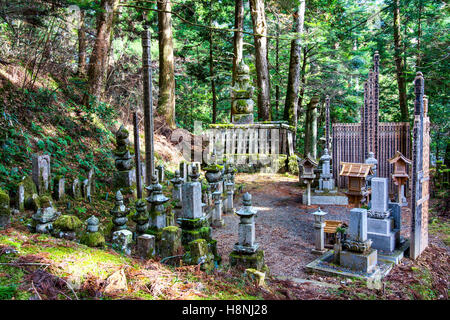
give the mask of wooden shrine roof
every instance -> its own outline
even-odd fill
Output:
[[[304,164],[311,165],[312,167],[316,167],[318,166],[318,162],[312,157],[310,153],[308,153],[306,157],[299,162],[299,165],[304,166],[306,165]]]
[[[408,164],[412,164],[412,161],[406,158],[400,151],[396,151],[394,157],[388,160],[391,164],[396,162],[401,159],[402,160]]]
[[[373,173],[372,169],[373,165],[371,164],[357,163],[353,163],[341,162],[342,168],[340,174],[340,176],[358,177],[362,178],[366,178],[368,174],[372,175]]]

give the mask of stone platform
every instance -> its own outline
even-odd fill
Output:
[[[361,279],[370,280],[375,279],[379,277],[382,278],[389,274],[394,264],[392,263],[386,263],[380,260],[370,273],[356,271],[336,265],[332,263],[333,259],[334,251],[330,250],[315,260],[306,265],[305,270],[312,273],[315,272],[320,274],[334,276],[339,276],[352,278],[356,277]]]
[[[348,200],[347,196],[338,194],[326,193],[315,193],[315,192],[311,194],[311,204],[314,205],[348,205]],[[307,195],[305,191],[302,196],[302,202],[303,204],[307,204]]]
[[[378,250],[378,260],[380,260],[387,263],[392,263],[397,264],[402,260],[405,255],[408,255],[410,244],[409,240],[406,240],[401,246],[397,248],[392,252],[385,252],[381,250]]]

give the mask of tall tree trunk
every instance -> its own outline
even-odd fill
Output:
[[[317,106],[319,102],[319,98],[317,96],[313,96],[310,101],[308,105],[306,110],[305,125],[304,148],[304,153],[305,157],[309,152],[313,158],[317,158]]]
[[[237,74],[237,67],[243,58],[243,36],[242,29],[243,31],[244,13],[244,7],[243,0],[235,0],[235,21],[234,28],[241,31],[235,31],[234,34],[233,44],[234,50],[233,58],[232,81],[232,86],[234,86]],[[231,120],[233,115],[233,108],[231,108]],[[234,97],[232,92],[231,98],[233,102]]]
[[[253,27],[255,47],[256,66],[258,93],[258,116],[261,121],[270,121],[272,117],[271,115],[270,96],[270,82],[268,65],[267,54],[267,28],[265,16],[264,0],[249,0]]]
[[[396,68],[396,75],[398,86],[399,98],[399,102],[401,114],[401,121],[407,121],[409,120],[406,96],[406,83],[404,71],[405,66],[404,65],[402,57],[401,46],[400,20],[399,4],[400,0],[394,0],[394,6],[393,10],[394,18],[393,28],[394,34],[394,57]]]
[[[297,33],[297,38],[291,41],[291,47],[289,69],[288,80],[284,113],[284,119],[288,121],[290,125],[295,127],[295,133],[297,128],[297,117],[298,95],[300,80],[300,71],[301,49],[301,42],[300,37],[303,31],[305,7],[305,1],[303,0],[298,7],[294,15],[294,22],[296,26],[295,32]]]
[[[301,77],[301,81],[300,86],[301,86],[299,95],[298,99],[297,112],[297,120],[300,116],[300,113],[302,109],[302,105],[305,91],[306,83],[306,68],[308,55],[308,51],[306,47],[303,47],[302,50],[303,60],[302,58]]]
[[[213,53],[213,33],[212,29],[210,29],[209,40],[210,44],[209,49],[210,74],[211,81],[212,99],[212,123],[216,123],[217,121],[217,100],[215,82],[214,66]],[[212,0],[210,0],[210,26],[212,23]]]
[[[120,0],[102,0],[101,3],[100,9],[97,13],[97,31],[96,38],[90,60],[87,74],[88,78],[88,90],[84,97],[84,103],[87,107],[89,104],[90,97],[95,97],[100,99],[104,89],[105,72],[107,71],[107,62],[111,39],[114,14]]]
[[[80,76],[84,76],[86,72],[86,50],[87,44],[85,26],[84,17],[85,19],[85,14],[84,10],[80,10],[80,19],[78,33],[78,67],[77,74]]]
[[[422,6],[422,2],[423,1],[419,0],[419,5],[418,3],[419,9],[418,7],[419,12],[418,17],[418,25],[417,44],[417,48],[416,67],[416,72],[418,72],[420,67],[421,61],[421,33],[422,35],[421,24]]]
[[[175,128],[175,84],[174,65],[173,42],[172,24],[171,15],[171,4],[171,0],[162,0],[157,2],[158,14],[158,24],[159,54],[159,96],[157,110],[159,115],[164,116],[167,124],[170,128]]]
[[[280,82],[279,73],[279,37],[280,33],[279,22],[278,16],[277,15],[276,30],[276,64],[275,69],[276,67],[277,80],[275,88],[275,93],[276,99],[275,104],[276,108],[276,112],[277,118],[279,115],[279,103],[280,95],[279,80]]]

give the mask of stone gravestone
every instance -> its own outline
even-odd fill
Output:
[[[350,219],[348,231],[348,238],[343,243],[343,249],[340,254],[340,265],[347,268],[366,273],[373,273],[377,264],[377,250],[371,248],[372,241],[368,239],[367,230],[367,209],[355,208],[350,211]]]
[[[182,198],[183,218],[194,219],[203,217],[201,197],[202,193],[201,188],[201,184],[198,180],[199,176],[198,170],[196,166],[192,166],[191,171],[189,176],[191,181],[183,184],[182,189]]]
[[[60,176],[56,176],[53,181],[54,183],[53,191],[53,195],[54,199],[58,201],[65,197],[65,178],[64,178]]]
[[[55,210],[49,197],[45,196],[41,196],[39,201],[41,205],[41,208],[38,208],[36,212],[32,217],[32,231],[39,233],[50,233],[53,229],[53,223],[58,217],[61,214]]]
[[[140,235],[137,239],[137,253],[141,258],[148,259],[154,257],[156,253],[155,250],[155,235],[144,234]]]
[[[129,133],[122,125],[116,133],[116,148],[114,151],[115,160],[115,164],[117,171],[114,176],[114,188],[118,189],[123,188],[132,188],[135,183],[135,174],[134,170],[132,170],[134,166],[134,162],[132,158],[130,145],[129,138],[128,140]]]
[[[86,232],[83,234],[80,240],[80,243],[84,244],[91,247],[103,247],[105,243],[105,239],[103,235],[99,230],[99,227],[100,223],[98,218],[93,215],[86,220],[87,226]]]
[[[182,161],[181,163],[180,161],[179,167],[180,175],[184,182],[187,182],[188,176],[188,163],[184,161]]]
[[[324,246],[324,228],[325,226],[324,217],[327,213],[323,211],[319,207],[317,211],[313,212],[312,215],[314,215],[314,229],[315,247],[312,251],[313,253],[318,254],[322,254],[326,252],[326,250]]]
[[[110,211],[110,213],[113,218],[113,223],[114,225],[113,230],[116,231],[126,230],[127,229],[127,225],[126,224],[128,220],[127,216],[130,211],[124,204],[123,200],[124,200],[122,193],[118,191],[115,196],[115,206]]]
[[[118,251],[123,253],[127,255],[131,255],[131,247],[133,235],[131,231],[124,229],[125,230],[121,230],[113,232],[112,239],[113,248]]]
[[[372,169],[373,173],[372,175],[368,175],[366,179],[366,182],[368,186],[371,186],[371,180],[375,177],[377,176],[377,170],[378,162],[376,158],[375,160],[374,154],[373,152],[369,152],[369,157],[365,160],[365,164],[372,164]]]
[[[158,165],[156,168],[159,183],[163,183],[165,179],[164,165]]]
[[[88,173],[88,178],[87,178],[89,182],[90,191],[90,195],[92,195],[96,192],[95,187],[96,189],[95,174],[94,168],[91,168],[89,172]]]
[[[133,221],[136,222],[136,231],[135,233],[137,237],[144,234],[147,229],[148,229],[149,225],[149,215],[147,211],[147,207],[145,201],[141,199],[138,199],[135,204],[136,208],[136,210],[132,218]]]
[[[164,196],[162,192],[162,187],[159,183],[156,175],[152,175],[152,183],[151,187],[152,191],[151,196],[146,199],[151,205],[150,212],[150,226],[155,228],[159,230],[167,226],[167,220],[164,204],[171,199]]]
[[[253,108],[254,102],[252,98],[254,88],[251,83],[250,76],[250,70],[248,66],[242,60],[237,68],[237,75],[235,85],[231,88],[232,92],[233,101],[232,102],[232,123],[240,124],[244,124],[253,123]]]
[[[255,240],[255,216],[257,212],[252,206],[251,196],[248,192],[243,195],[243,207],[235,213],[240,217],[240,221],[238,229],[238,243],[235,244],[233,250],[230,254],[230,266],[235,267],[243,267],[244,269],[251,268],[261,271],[264,266],[264,252],[259,250],[259,245]]]
[[[214,210],[212,216],[212,225],[215,227],[221,227],[225,224],[222,218],[222,209],[223,211],[222,204],[222,200],[221,198],[222,194],[220,191],[216,191],[212,193],[214,201]]]
[[[74,179],[71,190],[71,194],[74,199],[78,199],[82,197],[82,194],[80,182],[78,178]]]
[[[50,185],[49,186],[51,176],[50,157],[49,155],[42,155],[34,154],[32,160],[32,176],[33,180],[37,187],[38,193],[40,195],[47,193],[49,191]]]
[[[175,207],[174,209],[175,213],[175,217],[178,218],[181,216],[182,202],[182,186],[184,181],[183,180],[180,176],[180,172],[179,170],[175,170],[175,176],[174,178],[170,180],[173,185],[172,194],[172,200],[175,201]]]
[[[1,189],[0,190],[0,228],[4,228],[10,224],[11,217],[10,202],[10,198],[8,194],[8,193]]]
[[[393,218],[389,209],[388,184],[388,178],[372,178],[371,182],[372,188],[372,194],[371,207],[368,213],[368,236],[372,241],[372,247],[385,252],[391,252],[395,249],[396,241],[399,237],[400,230],[395,228],[395,223]]]
[[[319,184],[319,190],[314,191],[317,193],[326,192],[336,192],[334,189],[334,180],[331,173],[330,167],[330,163],[331,157],[328,152],[328,149],[324,149],[324,153],[320,159],[322,163],[322,171],[320,175]]]

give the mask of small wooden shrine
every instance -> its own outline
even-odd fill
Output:
[[[318,166],[318,162],[308,153],[308,154],[305,158],[300,161],[299,165],[303,167],[303,173],[302,171],[301,179],[310,180],[312,181],[316,176],[314,173],[314,169]]]
[[[359,207],[362,202],[363,198],[366,198],[370,194],[370,190],[366,189],[366,179],[368,175],[373,175],[372,164],[357,163],[353,163],[341,162],[342,168],[339,176],[348,177],[348,190],[346,193],[349,199],[349,202]]]
[[[388,159],[389,163],[394,165],[394,170],[392,174],[392,178],[394,182],[394,184],[398,186],[398,203],[402,204],[406,202],[406,199],[404,193],[404,187],[409,177],[407,166],[412,164],[412,161],[408,159],[399,151],[397,151],[392,159]]]

